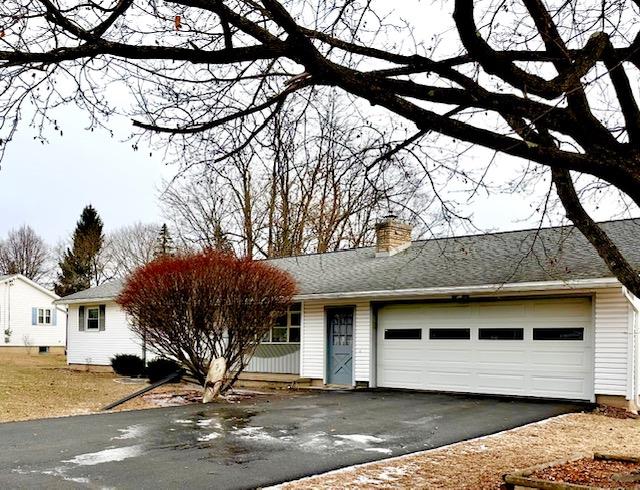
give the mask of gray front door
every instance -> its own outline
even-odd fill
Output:
[[[352,371],[353,367],[353,326],[354,312],[353,308],[332,308],[327,310],[328,350],[328,377],[327,382],[330,384],[351,385],[353,381]]]

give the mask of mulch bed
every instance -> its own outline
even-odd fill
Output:
[[[585,458],[553,466],[533,472],[527,477],[551,481],[584,485],[603,488],[628,489],[640,489],[640,463],[634,462],[611,460],[601,460],[590,458]]]
[[[602,415],[613,418],[622,419],[639,419],[640,415],[636,414],[624,409],[620,408],[616,408],[608,406],[603,405],[599,405],[594,411],[594,413]]]

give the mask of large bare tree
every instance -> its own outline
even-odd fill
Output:
[[[568,216],[593,245],[614,275],[635,294],[640,296],[640,279],[635,269],[588,214],[575,183],[579,173],[620,191],[631,203],[640,204],[640,112],[637,102],[637,82],[640,63],[638,0],[560,2],[550,0],[492,1],[453,0],[442,5],[453,6],[451,26],[416,14],[403,25],[386,22],[389,2],[360,0],[105,0],[87,3],[70,0],[5,0],[0,8],[3,29],[0,40],[0,73],[5,139],[13,134],[22,105],[29,100],[37,110],[36,124],[46,124],[50,109],[63,102],[73,102],[90,111],[97,124],[113,111],[114,91],[124,83],[139,97],[134,124],[143,134],[165,134],[178,155],[197,140],[205,146],[216,139],[217,153],[208,157],[211,164],[220,164],[247,148],[283,108],[286,100],[312,101],[329,88],[336,88],[353,98],[350,110],[371,121],[382,113],[392,115],[396,127],[410,123],[415,128],[380,154],[381,161],[400,152],[414,153],[430,145],[446,149],[457,140],[537,164],[550,171],[559,198]],[[432,181],[434,168],[425,164],[425,172]],[[234,137],[225,137],[217,131],[222,128]],[[464,169],[448,169],[464,176]]]
[[[225,167],[194,165],[169,183],[160,198],[164,212],[173,222],[181,240],[190,246],[226,250],[233,247],[238,254],[249,257],[277,257],[323,252],[371,244],[374,234],[373,225],[376,217],[387,214],[392,210],[403,211],[406,217],[417,221],[410,211],[421,207],[424,202],[419,179],[408,175],[406,163],[393,160],[376,161],[385,140],[381,134],[364,123],[361,117],[341,111],[341,104],[349,102],[334,93],[332,98],[314,106],[287,104],[269,123],[264,134],[258,135],[254,144],[231,158]],[[186,160],[198,162],[198,156]]]
[[[127,276],[139,267],[143,266],[153,260],[160,227],[159,225],[142,223],[138,222],[131,225],[121,227],[107,234],[105,241],[103,257],[107,261],[107,266],[110,270],[110,275],[114,277],[122,277]]]
[[[49,271],[47,266],[49,259],[49,249],[41,237],[30,227],[25,225],[18,229],[10,231],[6,239],[0,242],[0,274],[21,274],[32,280],[37,282],[43,279]]]

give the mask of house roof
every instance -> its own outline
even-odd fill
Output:
[[[80,302],[87,300],[95,301],[96,300],[110,300],[115,298],[119,293],[124,283],[124,279],[116,279],[91,288],[87,289],[65,296],[60,300],[58,301],[59,303]]]
[[[613,277],[611,273],[591,245],[574,226],[558,227],[415,241],[405,250],[389,257],[375,257],[375,246],[327,253],[266,260],[265,262],[291,273],[298,281],[299,296],[411,290],[431,288],[456,288],[477,286],[559,281],[566,282]],[[640,269],[640,218],[601,223],[602,227],[636,269]],[[116,297],[122,285],[122,281],[114,281],[64,298],[61,302],[89,299]]]
[[[48,295],[56,300],[60,298],[57,294],[49,290],[32,280],[22,274],[17,273],[15,274],[0,275],[0,284],[11,279],[18,279],[35,288]]]

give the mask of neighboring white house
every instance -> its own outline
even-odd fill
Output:
[[[0,348],[16,350],[26,347],[36,349],[42,353],[53,351],[64,353],[66,338],[66,308],[55,304],[55,300],[60,299],[57,295],[20,274],[0,276],[0,335]]]
[[[638,333],[640,302],[616,281],[586,239],[572,226],[411,242],[411,227],[390,217],[377,225],[377,246],[267,261],[292,274],[298,282],[297,302],[260,346],[248,369],[265,373],[289,373],[317,384],[378,387],[598,401],[632,408],[638,403],[640,372]],[[122,284],[115,282],[62,298],[60,303],[69,305],[69,362],[106,364],[112,355],[122,352],[140,353],[142,348],[129,330],[126,317],[113,301]],[[621,220],[600,224],[636,268],[640,267],[640,220]]]

